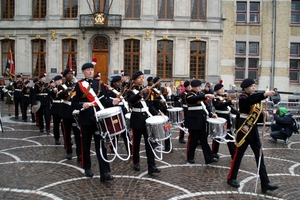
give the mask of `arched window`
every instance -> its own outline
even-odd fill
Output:
[[[72,70],[77,71],[77,40],[75,39],[65,39],[63,40],[62,41],[62,57],[63,55],[62,62],[62,71],[63,71],[67,68],[74,69]]]
[[[3,75],[5,76],[9,76],[9,73],[7,72],[12,72],[14,75],[15,68],[15,61],[14,57],[15,57],[14,53],[15,47],[15,41],[13,40],[6,39],[1,41],[1,48],[2,66],[2,70],[1,70]],[[14,68],[12,68],[13,66]]]
[[[46,71],[46,40],[38,39],[34,39],[36,40],[32,40],[32,71],[33,77],[37,77],[45,71]]]

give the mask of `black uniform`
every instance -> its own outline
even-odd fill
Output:
[[[132,129],[133,138],[132,143],[132,151],[133,155],[132,160],[134,164],[139,164],[140,160],[140,156],[139,156],[141,137],[143,134],[146,151],[148,170],[150,170],[155,167],[156,169],[155,164],[154,155],[151,149],[150,145],[148,141],[148,135],[146,129],[146,119],[149,117],[147,113],[142,111],[143,107],[142,103],[140,102],[142,98],[139,94],[139,92],[144,88],[141,86],[134,86],[134,87],[127,91],[127,95],[128,103],[131,104],[133,111],[131,114],[130,122],[130,126]],[[149,108],[149,112],[153,115],[157,115],[159,113],[149,101],[145,101],[147,107],[143,109],[145,109]],[[148,95],[148,93],[144,93],[143,96],[144,100]],[[135,91],[139,91],[136,94]]]
[[[15,117],[17,120],[19,113],[19,105],[21,110],[22,116],[23,114],[23,103],[22,105],[23,93],[22,91],[23,87],[23,82],[21,81],[17,81],[19,82],[13,82],[13,85],[15,89],[14,90],[14,95],[15,111]],[[23,116],[21,117],[24,118]]]
[[[23,87],[22,91],[23,93],[23,97],[22,101],[23,107],[22,120],[25,122],[27,122],[27,109],[29,105],[30,103],[31,105],[31,98],[30,93],[31,89],[30,86],[26,86],[28,87]]]
[[[188,162],[193,163],[194,163],[194,160],[195,150],[197,146],[198,142],[199,139],[202,147],[202,151],[205,159],[205,163],[208,164],[216,161],[213,157],[213,154],[208,144],[207,137],[206,128],[207,124],[206,117],[207,119],[207,114],[200,102],[203,102],[207,110],[210,117],[212,116],[210,108],[205,101],[205,99],[206,99],[204,94],[196,92],[192,90],[187,94],[186,98],[186,102],[188,106],[188,110],[185,121],[186,121],[190,122],[185,126],[189,129],[189,133],[187,149],[187,158]]]
[[[53,131],[55,142],[55,144],[59,145],[60,144],[59,140],[60,136],[60,131],[59,131],[61,123],[61,118],[59,115],[61,108],[61,93],[63,88],[60,86],[56,86],[55,88],[57,89],[55,93],[54,90],[55,92],[54,88],[51,88],[49,92],[49,94],[52,100],[52,104],[50,110],[50,114],[52,115],[53,121]]]
[[[99,132],[97,126],[95,117],[94,108],[98,111],[101,109],[97,106],[94,107],[92,106],[87,109],[82,110],[81,111],[83,103],[91,102],[84,94],[79,85],[84,82],[88,82],[90,89],[94,91],[96,95],[99,90],[99,86],[98,81],[90,79],[82,79],[76,84],[75,89],[76,94],[73,99],[72,103],[72,107],[75,109],[80,110],[78,121],[80,125],[81,132],[82,138],[82,166],[86,171],[86,176],[87,172],[91,170],[90,148],[92,136],[94,137],[95,147],[99,165],[100,171],[101,176],[110,172],[110,166],[108,162],[104,161],[100,153],[100,141],[102,144],[102,154],[106,160],[107,158],[107,151],[104,145],[104,141]],[[113,101],[106,102],[105,93],[105,89],[100,89],[100,96],[104,95],[104,98],[101,98],[102,105],[106,104],[111,105]],[[90,175],[93,176],[93,174]]]
[[[188,107],[186,103],[186,96],[189,92],[190,91],[186,90],[179,96],[181,97],[181,101],[184,113],[184,123],[181,124],[181,127],[185,127],[189,126],[186,124],[188,124],[187,117]],[[182,141],[180,142],[185,143],[184,140],[184,132],[181,128],[179,131],[179,141]]]
[[[252,150],[254,154],[257,165],[259,161],[260,151],[261,146],[259,132],[256,124],[254,124],[252,129],[246,138],[244,143],[240,147],[236,147],[235,154],[231,164],[230,171],[228,175],[228,180],[236,180],[238,172],[244,153],[247,149],[248,145],[250,145]],[[252,104],[253,105],[260,102],[265,98],[263,93],[255,93],[251,95],[246,93],[242,93],[239,98],[239,113],[248,115],[250,112]],[[270,181],[269,180],[264,162],[264,158],[262,154],[259,172],[262,187],[267,187]],[[237,128],[239,128],[245,120],[245,118],[241,118],[238,113],[237,118],[238,125]],[[236,142],[238,143],[244,135],[241,131],[236,137]],[[263,116],[262,118],[262,114],[257,122],[262,122]]]
[[[32,104],[35,105],[36,105],[36,101],[40,101],[41,103],[41,105],[38,111],[37,110],[38,123],[40,131],[41,132],[43,132],[44,126],[44,117],[45,119],[46,129],[47,133],[50,133],[50,99],[48,94],[49,92],[48,84],[39,81],[34,87],[33,92]]]
[[[71,132],[71,128],[72,130],[75,138],[76,148],[77,161],[80,162],[82,157],[81,156],[81,140],[80,131],[78,127],[77,126],[76,122],[72,113],[74,109],[71,105],[73,98],[75,94],[74,90],[76,83],[70,82],[66,82],[65,85],[67,89],[62,88],[63,91],[61,97],[62,100],[61,107],[59,115],[62,119],[63,132],[64,138],[64,146],[67,154],[72,154]]]
[[[225,97],[220,96],[216,96],[216,97],[213,101],[213,106],[215,107],[215,111],[218,116],[218,117],[225,118],[227,121],[227,132],[231,134],[232,136],[231,129],[232,125],[230,115],[230,113],[237,115],[237,111],[232,107],[231,108],[232,103],[231,100],[230,100]],[[234,142],[227,142],[227,144],[231,157],[232,158],[233,158],[235,151],[235,146]],[[212,144],[212,148],[213,154],[217,154],[219,150],[219,143],[214,140],[213,140]],[[225,137],[225,139],[232,140],[234,139],[227,134]]]

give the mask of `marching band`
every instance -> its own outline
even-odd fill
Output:
[[[41,133],[46,126],[46,132],[50,135],[50,121],[52,116],[54,141],[55,145],[60,145],[60,130],[63,136],[63,142],[67,160],[71,160],[73,156],[71,135],[73,131],[76,147],[76,154],[77,162],[81,164],[87,177],[93,177],[90,153],[91,141],[93,136],[100,173],[100,181],[104,182],[113,180],[109,163],[106,146],[111,149],[111,153],[116,155],[123,160],[118,154],[118,145],[119,135],[123,139],[128,158],[131,157],[133,171],[140,171],[140,147],[142,135],[144,139],[147,160],[148,174],[151,175],[162,172],[155,164],[156,151],[166,153],[172,152],[172,145],[170,127],[170,123],[179,129],[179,142],[187,145],[186,156],[187,163],[195,164],[195,151],[200,142],[206,165],[219,161],[218,151],[220,143],[227,143],[232,162],[227,182],[230,186],[238,188],[239,184],[236,179],[239,167],[244,153],[248,145],[252,146],[257,163],[259,155],[260,143],[255,121],[260,120],[261,108],[258,103],[268,96],[273,96],[275,92],[267,92],[263,94],[253,94],[254,80],[246,79],[241,83],[244,93],[237,99],[231,99],[225,92],[222,82],[215,85],[213,93],[209,83],[202,91],[202,82],[196,79],[184,82],[179,93],[181,107],[173,110],[173,106],[178,104],[168,104],[166,99],[170,99],[169,90],[161,86],[161,77],[151,77],[147,79],[148,84],[144,87],[144,74],[140,71],[135,71],[130,79],[129,74],[123,71],[118,75],[112,77],[110,86],[102,82],[100,73],[93,74],[95,63],[84,63],[81,68],[84,78],[77,81],[72,70],[68,68],[60,75],[55,76],[51,84],[46,82],[46,74],[41,74],[38,79],[33,79],[34,85],[30,87],[30,80],[22,81],[22,75],[17,75],[15,81],[11,80],[10,84],[2,89],[7,95],[8,100],[15,103],[15,119],[18,119],[20,105],[23,121],[27,123],[27,109],[31,105],[32,122],[36,122]],[[271,184],[268,178],[262,156],[260,167],[260,174],[262,191],[275,190],[278,186]],[[184,133],[188,133],[188,140],[184,141]],[[212,138],[212,147],[208,143],[208,137]],[[161,117],[157,122],[157,116]],[[214,119],[220,119],[218,123]]]

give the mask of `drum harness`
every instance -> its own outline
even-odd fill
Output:
[[[188,107],[188,110],[204,110],[206,113],[208,117],[209,113],[207,109],[206,108],[205,103],[204,105],[203,100],[201,101],[199,101],[195,104],[188,104],[186,100],[185,101]],[[193,92],[190,93],[194,96],[197,96],[197,94]],[[186,98],[190,98],[192,96],[187,97],[188,95],[187,96],[186,94]],[[201,104],[201,106],[195,106],[198,105]]]
[[[146,112],[148,115],[148,117],[152,117],[153,116],[149,111],[149,110],[148,106],[147,106],[145,101],[143,97],[142,96],[139,102],[141,103],[141,104],[143,108],[133,108],[132,111],[135,112]],[[139,94],[137,93],[141,92],[135,89],[132,89],[134,90],[130,90],[135,94]]]

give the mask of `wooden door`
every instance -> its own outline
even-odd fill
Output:
[[[95,66],[95,73],[100,72],[101,74],[101,80],[105,83],[109,82],[108,81],[108,75],[109,49],[109,43],[107,38],[103,36],[98,36],[93,39],[92,46],[92,58],[97,58],[97,62]]]
[[[93,52],[92,58],[97,58],[97,63],[94,70],[95,74],[99,72],[101,73],[101,80],[105,83],[109,82],[108,81],[108,52]]]

